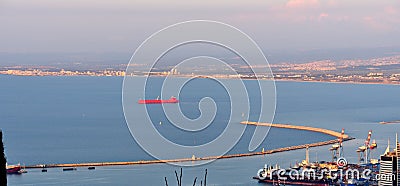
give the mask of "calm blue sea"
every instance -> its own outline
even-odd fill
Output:
[[[121,91],[123,79],[118,77],[30,77],[0,76],[0,127],[3,131],[8,163],[36,164],[124,161],[151,159],[136,143],[130,134],[123,115]],[[388,85],[377,85],[289,82],[277,82],[277,109],[274,122],[321,127],[339,131],[345,127],[346,132],[357,139],[345,143],[345,155],[349,161],[356,161],[357,155],[355,151],[356,147],[362,144],[369,130],[373,129],[373,138],[377,141],[379,148],[373,155],[378,156],[385,149],[388,138],[394,140],[395,132],[400,131],[400,125],[378,125],[379,121],[400,120],[400,86]],[[164,185],[164,176],[168,177],[171,185],[175,185],[174,172],[178,167],[167,165],[142,165],[140,166],[122,166],[100,167],[93,171],[89,171],[83,168],[73,172],[64,172],[60,169],[49,169],[49,173],[43,173],[38,170],[30,170],[28,174],[9,176],[9,185],[60,185],[64,184],[77,185]],[[203,177],[205,167],[209,170],[208,185],[258,185],[251,178],[264,163],[280,163],[283,167],[304,159],[304,149],[265,156],[220,160],[198,167],[184,168],[184,185],[191,185],[194,177]],[[311,132],[272,128],[267,138],[258,150],[262,148],[269,149],[332,139],[333,137]],[[199,110],[195,109],[201,95],[214,97],[219,107],[229,108],[223,92],[199,88],[210,84],[208,79],[198,79],[196,85],[188,88],[180,98],[183,111],[191,119],[199,115]],[[187,145],[203,143],[211,140],[223,130],[225,125],[214,126],[204,135],[183,134],[172,129],[167,123],[163,123],[163,127],[157,126],[162,134]],[[229,153],[245,153],[254,128],[249,126],[240,142]],[[329,160],[328,146],[311,149],[312,158]],[[221,112],[216,119],[217,123],[225,121],[228,116]],[[149,109],[157,116],[160,109]],[[250,80],[246,83],[250,87],[255,85]],[[163,118],[156,118],[157,122]]]

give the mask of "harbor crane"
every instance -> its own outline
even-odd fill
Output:
[[[336,160],[341,157],[342,157],[343,151],[343,144],[344,128],[342,128],[341,135],[339,139],[338,138],[338,143],[332,145],[332,146],[329,150],[331,151],[332,155],[332,162],[338,161]]]
[[[370,160],[368,159],[370,159],[371,151],[377,148],[377,145],[375,140],[372,141],[372,144],[371,142],[372,130],[369,130],[367,138],[365,141],[364,145],[360,146],[356,151],[358,154],[359,163],[365,162],[363,163],[367,164]]]

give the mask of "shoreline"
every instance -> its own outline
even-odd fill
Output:
[[[386,82],[366,81],[362,82],[354,81],[336,81],[322,80],[324,81],[318,80],[308,80],[286,79],[269,79],[261,78],[257,79],[253,78],[238,78],[220,77],[206,76],[202,76],[197,76],[190,77],[182,76],[172,76],[175,78],[201,78],[205,79],[209,78],[226,79],[247,80],[271,80],[277,82],[295,82],[316,83],[330,83],[341,84],[370,85],[400,85],[400,82]],[[4,74],[0,74],[0,76],[4,76],[27,77],[107,77],[118,77],[122,78],[129,77],[149,77],[144,75],[128,76],[105,76],[99,75],[101,76],[81,75],[61,75],[57,76],[53,75],[41,75],[43,76],[35,75],[16,75]],[[165,76],[159,76],[155,75],[151,77],[167,77]]]
[[[282,79],[276,80],[276,79],[273,81],[282,82],[302,82],[319,83],[327,83],[344,84],[354,84],[371,85],[400,85],[400,82],[398,83],[379,82],[364,82],[346,81],[325,81],[307,80],[296,80],[286,79]]]

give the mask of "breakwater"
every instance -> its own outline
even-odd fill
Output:
[[[209,160],[224,159],[262,155],[277,153],[282,152],[295,150],[302,149],[310,147],[315,147],[338,143],[339,139],[334,139],[336,140],[331,140],[313,143],[298,145],[293,146],[261,151],[255,152],[244,153],[219,156],[197,157],[194,156],[189,158],[174,159],[164,160],[142,160],[138,161],[118,162],[106,162],[84,163],[55,164],[49,164],[31,165],[25,167],[27,168],[46,168],[69,167],[82,167],[105,166],[132,165],[158,164],[163,163],[174,163],[181,162],[200,161]],[[264,123],[244,121],[241,124],[262,126],[271,127],[292,129],[299,130],[303,130],[317,132],[340,138],[342,133],[331,130],[313,127],[292,125],[284,124],[278,124]],[[343,141],[355,139],[345,134],[343,136]]]
[[[280,124],[264,123],[258,122],[242,121],[241,124],[253,125],[260,126],[272,127],[279,128],[293,129],[298,130],[302,130],[316,132],[325,134],[333,136],[339,138],[341,137],[341,133],[332,130],[320,128],[305,126],[294,125],[284,124]],[[344,134],[343,137],[343,139],[351,138],[348,135]]]

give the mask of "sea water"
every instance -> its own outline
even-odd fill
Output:
[[[124,118],[121,92],[123,79],[119,77],[34,77],[0,76],[0,127],[3,131],[8,163],[19,163],[28,165],[37,164],[98,162],[150,160],[154,158],[140,148],[130,134]],[[378,142],[378,150],[372,154],[375,158],[385,150],[388,138],[394,141],[395,133],[400,129],[399,125],[379,125],[380,121],[400,120],[400,99],[400,87],[395,85],[319,83],[301,82],[277,82],[277,107],[274,123],[284,123],[319,127],[339,131],[344,127],[349,135],[358,139],[345,143],[344,155],[351,162],[357,162],[356,148],[363,143],[369,130],[373,130],[373,138]],[[62,184],[83,185],[165,185],[163,177],[168,177],[169,185],[175,185],[174,171],[180,168],[165,164],[155,164],[153,165],[123,166],[97,167],[93,172],[81,167],[72,172],[64,172],[60,168],[49,169],[47,173],[43,173],[39,170],[29,169],[27,174],[9,176],[9,185],[58,185]],[[206,165],[184,168],[184,185],[192,185],[194,177],[203,178],[206,167],[209,173],[207,180],[209,185],[254,185],[258,183],[250,178],[266,163],[288,166],[304,159],[304,150],[292,151],[263,156],[218,160]],[[271,128],[266,140],[257,150],[284,147],[333,139],[333,137],[313,132]],[[188,117],[195,118],[199,116],[198,103],[200,96],[212,96],[220,108],[229,108],[229,104],[224,104],[229,97],[222,91],[215,91],[210,95],[210,90],[203,87],[210,83],[208,79],[199,79],[194,86],[190,87],[179,97],[182,110]],[[164,135],[185,145],[196,145],[204,143],[217,136],[226,126],[221,123],[230,117],[222,113],[217,118],[214,130],[208,131],[206,137],[177,133],[166,120],[158,128]],[[249,126],[237,145],[228,154],[248,152],[248,145],[254,127]],[[310,149],[310,155],[313,160],[330,160],[329,145]],[[253,80],[246,80],[249,87],[254,86]],[[154,116],[158,115],[159,110],[153,108]]]

